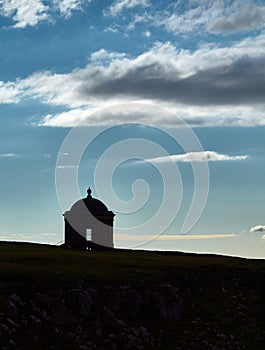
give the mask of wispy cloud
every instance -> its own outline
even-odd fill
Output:
[[[179,120],[173,117],[174,114],[183,118],[189,125],[197,127],[200,126],[242,126],[240,127],[259,125],[265,125],[264,110],[257,108],[249,107],[229,108],[219,106],[214,108],[210,107],[199,108],[190,106],[178,106],[173,104],[169,105],[161,102],[158,106],[158,110],[155,116],[149,113],[147,107],[146,111],[142,108],[138,107],[136,102],[134,109],[127,108],[125,111],[123,107],[126,101],[113,98],[112,102],[102,100],[100,105],[96,105],[86,108],[81,108],[71,109],[67,111],[56,114],[49,114],[43,117],[38,125],[42,126],[63,127],[72,127],[77,125],[111,125],[117,123],[137,122],[142,123],[151,123],[154,125],[175,126],[179,126]],[[133,101],[149,105],[153,108],[157,105],[156,101],[148,100]],[[172,117],[167,111],[168,110],[172,112]],[[163,113],[160,107],[165,108]],[[231,113],[235,114],[235,116],[228,115]],[[131,105],[127,104],[128,108]],[[257,115],[253,116],[254,112]]]
[[[149,13],[150,12],[145,11],[144,13],[138,14],[140,13],[135,14],[133,19],[129,24],[127,28],[127,30],[131,30],[135,29],[136,25],[142,23],[147,23],[151,26],[154,25],[154,16]]]
[[[81,10],[84,3],[88,3],[92,1],[93,0],[53,0],[54,5],[58,8],[60,12],[63,17],[68,18],[71,16],[73,11],[77,10]]]
[[[65,156],[69,156],[70,153],[66,152],[59,152],[59,154]]]
[[[53,244],[58,242],[60,238],[59,239],[60,235],[56,233],[45,233],[47,232],[42,233],[38,232],[37,234],[35,233],[11,233],[1,232],[0,235],[0,240],[8,241],[21,242],[43,243]]]
[[[62,166],[57,166],[56,169],[70,169],[79,168],[77,166],[73,165],[60,165]]]
[[[134,8],[138,6],[146,7],[150,5],[149,1],[147,0],[115,0],[109,7],[109,8],[104,11],[104,14],[107,15],[116,16],[118,15],[125,10]]]
[[[104,29],[104,32],[114,33],[118,33],[118,28],[112,25],[110,25]]]
[[[219,239],[226,238],[237,237],[240,235],[232,234],[212,234],[184,235],[160,235],[156,237],[152,235],[140,235],[134,236],[123,234],[118,234],[114,236],[117,241],[147,241],[153,239],[151,238],[155,238],[155,240],[166,241],[187,240],[196,240],[215,239]]]
[[[181,34],[185,35],[196,31],[196,36],[200,33],[210,32],[212,34],[217,34],[226,35],[239,32],[246,32],[258,29],[264,28],[265,16],[265,5],[252,1],[231,1],[229,4],[223,0],[218,1],[212,0],[206,1],[189,1],[189,6],[186,6],[185,12],[179,5],[174,7],[173,11],[167,11],[154,13],[150,16],[141,19],[145,21],[149,18],[148,22],[151,25],[164,27],[167,31],[177,35]]]
[[[204,151],[200,152],[189,152],[189,153],[173,155],[160,157],[149,159],[147,161],[152,163],[156,163],[177,162],[191,162],[214,161],[212,162],[219,161],[233,161],[244,160],[248,158],[248,156],[246,155],[241,155],[231,156],[226,154],[222,154],[212,151]]]
[[[19,155],[20,154],[10,153],[0,153],[0,158],[9,158],[18,157]]]

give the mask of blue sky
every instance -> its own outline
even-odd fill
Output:
[[[265,169],[265,1],[192,0],[187,1],[117,0],[104,1],[94,0],[1,0],[0,5],[0,110],[1,217],[0,239],[56,243],[63,240],[63,211],[69,209],[73,201],[86,194],[86,188],[90,185],[95,196],[102,199],[116,214],[116,246],[140,246],[147,249],[169,249],[199,252],[212,252],[249,257],[265,257],[265,193],[264,189]],[[198,220],[188,232],[183,233],[183,225],[191,207],[193,195],[197,201],[193,208]],[[77,185],[79,193],[73,191],[73,184]],[[162,203],[166,207],[159,213]],[[118,198],[113,197],[112,189]],[[162,234],[149,243],[158,234]]]

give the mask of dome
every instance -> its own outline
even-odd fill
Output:
[[[113,213],[109,211],[105,204],[99,200],[91,196],[91,190],[90,188],[87,190],[88,196],[79,200],[76,203],[75,202],[71,208],[71,212],[80,212],[84,211],[84,205],[85,203],[85,207],[89,210],[92,215],[97,216],[108,216],[112,214],[113,216]]]

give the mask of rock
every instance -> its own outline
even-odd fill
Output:
[[[35,328],[40,328],[42,324],[42,321],[35,316],[34,315],[30,315],[29,319],[33,326],[37,327]]]
[[[16,307],[12,301],[8,299],[6,304],[5,305],[4,310],[7,317],[13,320],[16,320],[18,316],[18,311]]]
[[[38,315],[49,321],[49,313],[51,318],[54,323],[60,325],[64,325],[70,322],[77,322],[86,320],[88,318],[92,304],[92,300],[89,293],[87,291],[79,289],[71,289],[67,291],[59,290],[52,291],[44,295],[38,294],[39,303],[45,311],[39,311]]]
[[[104,305],[102,313],[102,319],[103,319],[105,323],[111,323],[115,322],[116,317],[115,316],[114,312],[113,312],[106,307]]]
[[[39,315],[41,312],[40,308],[31,300],[29,304],[29,305],[26,306],[27,312],[31,314]]]
[[[182,276],[178,277],[179,290],[175,285],[177,279],[163,283],[152,280],[142,280],[131,285],[114,286],[109,284],[90,285],[88,280],[77,280],[71,281],[71,290],[64,282],[62,287],[56,289],[57,281],[52,284],[52,289],[40,283],[27,286],[24,280],[21,286],[6,285],[0,301],[0,348],[8,350],[27,349],[62,349],[69,350],[78,349],[89,350],[93,349],[112,350],[124,349],[131,350],[144,349],[149,350],[169,348],[180,349],[209,349],[222,350],[226,349],[243,350],[244,334],[241,339],[236,339],[234,335],[229,333],[216,321],[212,322],[211,318],[198,311],[201,298],[197,292],[200,288],[193,288],[191,284],[199,282],[193,274],[189,274],[182,285]],[[265,333],[258,319],[247,320],[248,293],[252,293],[247,290],[241,289],[237,294],[236,290],[230,291],[230,285],[227,291],[220,289],[227,286],[219,281],[216,288],[219,295],[227,299],[231,305],[225,312],[233,318],[243,313],[243,321],[248,322],[248,326],[253,334],[253,342],[262,348],[262,341]],[[178,321],[182,316],[182,311],[185,311],[184,323]],[[182,330],[183,338],[181,336],[179,326]],[[177,328],[174,336],[173,327]],[[185,296],[182,303],[181,294]],[[12,339],[16,344],[8,342]],[[190,333],[195,335],[190,339]]]
[[[64,325],[68,323],[69,321],[69,317],[66,306],[63,301],[62,303],[56,304],[58,303],[54,303],[51,310],[51,318],[54,323],[58,325]]]
[[[17,346],[16,342],[12,339],[11,338],[8,342],[8,344],[9,348],[14,349],[18,348],[17,347]]]
[[[109,309],[115,313],[119,311],[120,307],[120,296],[118,291],[117,290],[117,289],[110,285],[105,285],[101,293],[101,303]]]
[[[25,302],[21,300],[21,298],[16,294],[18,293],[13,293],[13,294],[9,296],[9,301],[10,299],[17,308],[21,308],[25,306]]]
[[[40,316],[43,320],[48,321],[50,320],[50,318],[45,310],[44,310],[40,312]]]
[[[96,336],[98,337],[102,337],[103,331],[101,327],[102,326],[98,326],[95,331]]]
[[[122,313],[130,317],[135,318],[139,315],[141,309],[143,304],[143,300],[142,297],[139,292],[135,289],[131,287],[128,287],[123,289],[120,293],[120,299],[121,309]]]
[[[156,289],[151,292],[149,298],[145,302],[143,307],[144,313],[149,316],[147,317],[165,320],[178,320],[181,318],[182,310],[182,301],[177,293],[175,288],[170,284],[163,284]]]
[[[65,291],[61,290],[53,290],[45,294],[37,293],[35,297],[36,300],[38,304],[41,308],[45,310],[49,313],[54,313],[52,312],[56,310],[52,310],[57,308],[56,307],[60,305],[65,304]]]
[[[146,328],[142,327],[139,327],[138,331],[141,338],[145,339],[150,337],[150,335],[148,331],[147,332]]]
[[[12,333],[11,329],[5,324],[4,323],[0,323],[0,332],[1,334],[6,333]]]
[[[7,284],[5,282],[1,281],[0,282],[0,293],[2,294],[6,292],[6,290]]]
[[[117,320],[116,323],[117,326],[120,331],[122,331],[126,333],[130,331],[130,329],[128,325],[122,320]]]
[[[131,334],[130,333],[127,337],[127,343],[124,348],[127,350],[144,350],[144,346],[140,338],[138,338]]]
[[[52,320],[55,324],[60,325],[66,325],[69,321],[68,313],[65,305],[56,305],[52,311]]]
[[[160,305],[160,311],[164,318],[170,320],[178,320],[181,318],[182,310],[182,303],[181,299],[177,293],[175,288],[171,285],[169,284],[165,284],[167,285],[161,285],[160,288],[160,293],[159,297]]]
[[[14,329],[19,328],[19,324],[15,322],[10,319],[7,318],[6,320],[6,324],[10,327]]]
[[[74,319],[79,320],[85,320],[88,318],[92,304],[92,300],[88,292],[80,289],[74,289],[66,291],[68,292],[66,297],[67,303],[67,307],[70,314]]]
[[[83,344],[79,346],[79,350],[89,350],[90,348],[90,347],[84,344]]]

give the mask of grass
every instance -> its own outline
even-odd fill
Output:
[[[187,344],[193,343],[190,348],[199,350],[209,348],[203,345],[203,341],[218,345],[224,349],[244,349],[259,350],[264,349],[264,337],[265,311],[264,307],[265,273],[265,260],[246,259],[216,255],[190,254],[175,252],[159,252],[124,250],[103,251],[89,251],[85,252],[64,250],[59,247],[44,245],[0,242],[0,279],[8,279],[12,281],[18,281],[33,286],[40,285],[45,288],[49,289],[54,286],[67,287],[76,284],[76,279],[85,279],[92,283],[103,284],[107,283],[116,284],[137,284],[142,279],[149,279],[157,281],[170,281],[180,286],[180,295],[183,300],[184,312],[180,321],[168,321],[161,324],[152,319],[147,326],[155,335],[161,328],[166,330],[165,343],[163,349],[175,349],[176,342],[182,348],[187,348]],[[232,334],[236,340],[229,339]],[[236,347],[236,342],[243,347]]]
[[[188,254],[169,252],[151,252],[147,251],[119,250],[103,252],[97,251],[89,251],[85,252],[64,250],[59,247],[43,245],[27,244],[0,243],[0,276],[7,277],[44,280],[47,279],[55,279],[59,277],[70,278],[85,278],[97,282],[134,281],[144,278],[148,278],[165,279],[185,273],[209,275],[212,279],[220,274],[226,276],[233,274],[237,270],[253,274],[265,272],[265,260],[254,260],[212,255],[192,254]]]

